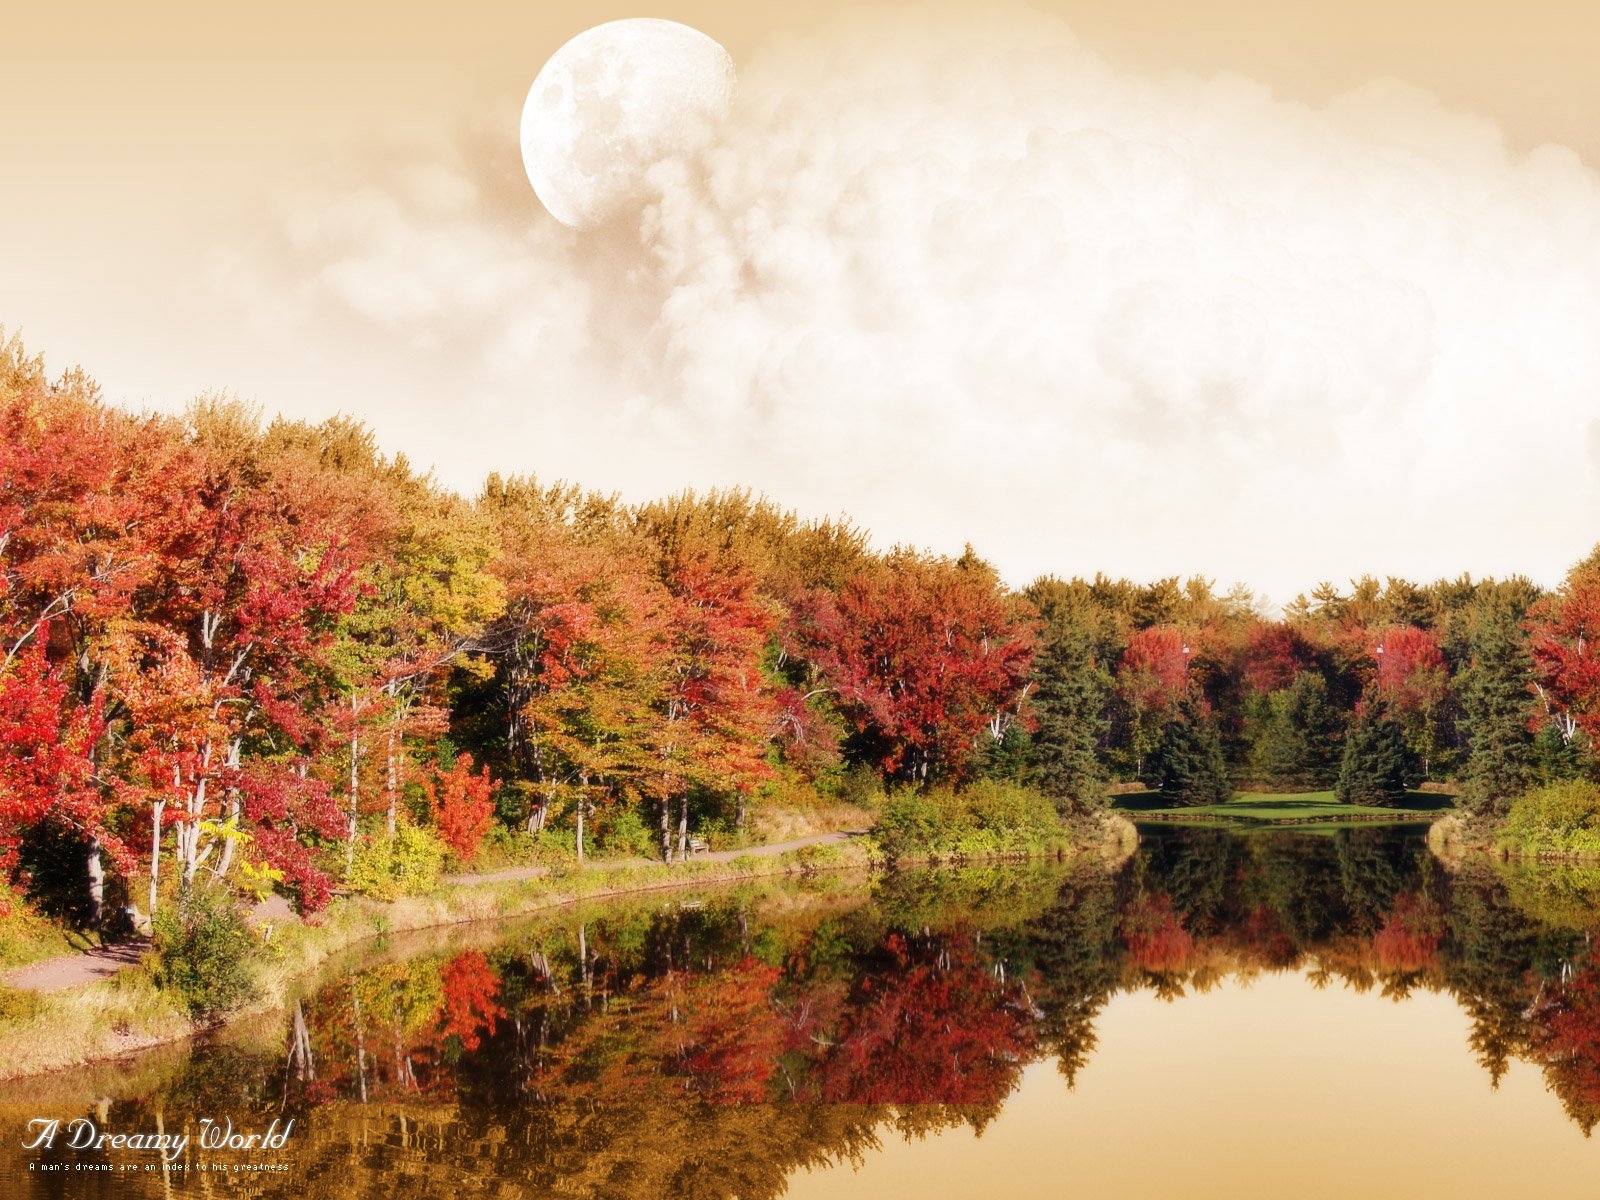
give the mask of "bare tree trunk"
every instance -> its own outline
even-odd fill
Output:
[[[362,1027],[360,999],[354,994],[354,978],[350,980],[352,988],[352,1000],[357,1058],[360,1102],[367,1103],[368,1097],[365,1068],[366,1064],[364,1048],[364,1035]]]
[[[153,814],[152,843],[149,889],[149,917],[153,922],[158,906],[159,863],[161,843],[161,827],[166,801],[160,800],[153,804]]]
[[[397,712],[391,719],[387,732],[386,763],[386,798],[385,825],[387,837],[393,838],[396,831],[398,780],[398,752],[399,716]]]
[[[214,877],[220,879],[226,877],[235,851],[236,837],[224,837],[222,851],[218,864],[214,869]],[[226,822],[236,830],[239,825],[241,813],[240,796],[237,788],[230,788],[228,792],[228,810]],[[235,740],[230,747],[228,757],[228,766],[236,770],[240,764],[242,750],[241,741]]]
[[[358,824],[359,764],[360,743],[356,725],[357,709],[356,700],[352,695],[351,708],[352,725],[350,737],[350,757],[348,787],[346,870],[347,876],[353,869],[353,865]]]
[[[101,844],[97,836],[92,835],[87,854],[88,888],[91,925],[95,928],[101,927],[103,920],[104,883],[104,872],[101,855]]]
[[[661,816],[660,825],[663,860],[669,864],[672,860],[672,848],[670,822],[671,797],[669,792],[664,789],[661,805]]]
[[[586,801],[584,795],[580,794],[577,803],[576,830],[576,863],[581,867],[584,862],[584,821]]]
[[[688,793],[687,788],[683,793],[680,800],[680,812],[678,824],[678,860],[682,862],[687,860],[687,847],[688,839],[687,830],[688,808]]]

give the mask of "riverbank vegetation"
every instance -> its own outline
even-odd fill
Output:
[[[898,858],[1037,852],[1089,828],[1115,783],[1155,788],[1173,808],[1227,805],[1237,787],[1297,793],[1333,789],[1350,808],[1403,806],[1408,787],[1454,779],[1470,816],[1496,822],[1529,787],[1594,776],[1600,568],[1592,561],[1549,596],[1525,579],[1323,584],[1274,617],[1243,587],[1220,593],[1208,580],[1043,579],[1014,590],[971,548],[955,558],[904,547],[878,550],[847,520],[809,520],[741,491],[628,503],[569,484],[493,475],[473,497],[450,493],[350,420],[266,421],[242,404],[207,398],[180,416],[136,415],[108,404],[79,370],[54,378],[14,340],[0,339],[0,868],[11,884],[0,905],[106,937],[218,893],[242,905],[278,895],[309,917],[341,895],[426,896],[446,874],[504,862],[579,869],[599,857],[685,863],[697,847],[738,850],[782,829],[839,828],[839,813],[859,814]]]

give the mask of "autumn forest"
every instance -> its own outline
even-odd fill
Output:
[[[1143,789],[1174,805],[1226,803],[1237,789],[1334,793],[1353,805],[1399,804],[1418,785],[1455,794],[1467,816],[1497,822],[1527,790],[1594,776],[1593,736],[1600,725],[1600,561],[1586,560],[1553,592],[1522,578],[1323,583],[1272,616],[1243,587],[1221,593],[1207,580],[1042,579],[1012,591],[972,548],[956,559],[906,548],[880,550],[846,520],[808,520],[746,493],[682,494],[642,505],[530,478],[493,476],[469,499],[442,489],[352,421],[264,421],[240,403],[207,399],[180,417],[135,415],[106,403],[81,371],[54,378],[12,338],[0,359],[0,860],[16,893],[98,925],[112,884],[149,915],[170,895],[204,886],[282,893],[313,913],[340,887],[380,893],[415,860],[471,862],[486,845],[533,854],[686,858],[693,844],[746,845],[761,814],[848,804],[933,841],[958,809],[976,833],[1089,817],[1115,792]]]

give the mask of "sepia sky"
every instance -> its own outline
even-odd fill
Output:
[[[489,469],[569,478],[637,499],[687,486],[746,484],[812,514],[849,513],[883,545],[902,540],[954,552],[969,540],[1018,584],[1043,571],[1242,579],[1281,602],[1324,576],[1525,572],[1549,583],[1600,538],[1600,79],[1600,6],[1556,2],[1068,0],[1024,6],[666,3],[649,11],[609,4],[26,4],[0,0],[6,67],[0,74],[0,322],[59,367],[81,362],[119,404],[173,410],[201,391],[230,391],[296,417],[357,413],[394,448],[469,491]],[[663,165],[651,205],[622,225],[580,234],[554,223],[531,192],[519,157],[517,119],[531,79],[557,47],[592,24],[638,14],[684,21],[725,45],[740,75],[732,113],[701,160]]]

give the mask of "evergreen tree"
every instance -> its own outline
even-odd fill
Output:
[[[1032,774],[1035,785],[1053,798],[1062,814],[1087,811],[1102,804],[1105,798],[1105,772],[1096,752],[1108,725],[1105,708],[1113,684],[1109,674],[1098,665],[1090,632],[1075,625],[1054,629],[1037,663],[1034,702],[1038,725],[1032,736]]]
[[[1198,700],[1186,699],[1180,707],[1178,717],[1165,727],[1157,756],[1157,775],[1162,793],[1169,799],[1181,805],[1195,806],[1226,803],[1232,798],[1232,781],[1215,721]]]
[[[1493,820],[1504,816],[1513,800],[1532,783],[1537,765],[1537,750],[1528,724],[1532,699],[1533,664],[1515,607],[1501,599],[1492,599],[1484,606],[1471,636],[1471,661],[1466,673],[1461,727],[1468,744],[1463,803],[1472,815]]]
[[[1339,769],[1340,742],[1343,735],[1344,718],[1329,699],[1327,685],[1321,674],[1303,670],[1289,686],[1276,691],[1266,698],[1266,709],[1252,759],[1253,774],[1262,782],[1294,790],[1315,790],[1333,783]]]
[[[1392,719],[1389,705],[1373,696],[1359,710],[1347,736],[1335,792],[1340,803],[1385,806],[1400,803],[1406,795],[1408,779],[1414,777],[1414,766],[1400,725]]]

